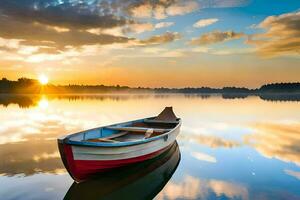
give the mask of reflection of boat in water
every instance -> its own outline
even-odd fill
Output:
[[[167,151],[155,158],[135,165],[117,169],[108,173],[99,174],[98,178],[93,179],[80,183],[74,182],[68,191],[64,198],[65,200],[80,199],[145,199],[153,199],[162,189],[173,175],[180,161],[180,150],[176,141]]]
[[[68,135],[58,139],[58,144],[61,157],[66,168],[72,177],[77,181],[85,180],[97,173],[106,171],[147,160],[156,157],[168,149],[176,139],[181,125],[181,119],[177,118],[173,112],[172,107],[167,107],[156,117],[148,118],[102,127]]]

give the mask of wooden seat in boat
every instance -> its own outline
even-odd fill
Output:
[[[117,141],[112,139],[117,138],[123,136],[129,133],[126,131],[122,131],[122,132],[115,134],[110,135],[105,137],[97,138],[89,139],[85,141],[94,142],[119,142]]]
[[[149,119],[145,119],[144,122],[147,123],[154,123],[169,124],[177,124],[180,122],[176,121],[172,121],[160,120],[151,119],[153,120]]]
[[[154,128],[150,128],[140,127],[122,127],[112,126],[110,127],[105,127],[108,129],[115,130],[126,131],[139,132],[143,133],[147,132],[148,129],[152,129],[154,131],[152,132],[157,132],[162,133],[167,132],[173,129]]]
[[[100,138],[97,138],[93,139],[86,140],[89,142],[114,142],[112,143],[118,142],[118,141],[110,139]]]

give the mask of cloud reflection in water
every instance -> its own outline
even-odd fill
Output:
[[[235,199],[242,199],[246,200],[249,199],[248,191],[246,187],[242,185],[236,183],[213,179],[209,180],[201,179],[187,175],[183,179],[180,183],[174,182],[169,182],[161,193],[160,192],[156,199],[167,199],[171,200],[176,199],[214,199],[222,197],[226,198]]]
[[[275,158],[287,162],[291,162],[296,164],[300,167],[300,123],[296,122],[281,122],[275,123],[259,123],[253,126],[254,132],[255,133],[245,136],[245,142],[251,145],[260,152],[263,156],[270,158]]]

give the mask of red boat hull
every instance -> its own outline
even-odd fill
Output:
[[[126,159],[112,160],[75,160],[73,154],[72,150],[72,146],[67,144],[59,143],[58,145],[62,160],[67,170],[72,177],[72,178],[78,182],[85,180],[98,173],[99,173],[115,169],[121,167],[140,162],[151,159],[159,155],[168,149],[171,145],[157,151],[141,156]]]

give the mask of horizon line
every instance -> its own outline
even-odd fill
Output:
[[[50,82],[46,84],[42,85],[45,87],[47,86],[64,87],[73,86],[92,87],[102,86],[107,87],[114,87],[118,88],[118,87],[122,88],[133,89],[202,89],[200,88],[207,89],[216,89],[233,88],[240,89],[257,90],[263,86],[269,85],[280,84],[300,84],[300,81],[297,81],[293,82],[272,82],[263,84],[258,87],[254,88],[243,86],[233,86],[235,85],[227,86],[214,87],[206,86],[200,86],[194,87],[190,86],[176,87],[167,87],[163,86],[159,87],[136,86],[121,85],[117,84],[115,85],[95,84],[76,84],[72,83],[66,84],[55,84]],[[18,82],[20,79],[36,81],[38,84],[39,80],[38,79],[23,77],[21,77],[16,80],[11,80],[5,77],[2,77],[0,80],[1,81],[5,80],[10,81]]]

